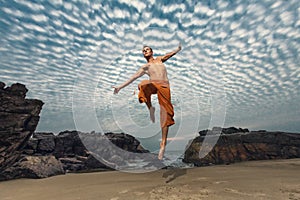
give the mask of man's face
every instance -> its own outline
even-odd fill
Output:
[[[148,57],[152,56],[153,52],[152,52],[151,48],[146,46],[147,47],[144,47],[142,52],[143,52],[144,57]]]

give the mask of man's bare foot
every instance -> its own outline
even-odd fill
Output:
[[[165,151],[165,147],[160,147],[159,154],[158,155],[158,159],[161,160],[163,159]]]
[[[150,107],[149,110],[150,114],[150,118],[153,123],[155,123],[155,107]]]

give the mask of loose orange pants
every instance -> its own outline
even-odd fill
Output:
[[[140,103],[144,103],[149,102],[151,103],[151,95],[153,94],[157,94],[158,99],[160,106],[160,121],[161,127],[167,127],[172,125],[176,123],[175,122],[173,118],[174,116],[174,111],[173,106],[171,103],[171,96],[169,83],[168,81],[152,80],[144,80],[138,85],[139,91],[138,98]]]

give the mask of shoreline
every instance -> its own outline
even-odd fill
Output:
[[[141,174],[137,173],[128,173],[117,171],[96,172],[82,173],[72,173],[41,179],[20,179],[5,181],[0,183],[0,200],[33,200],[37,199],[50,200],[58,198],[64,200],[79,199],[102,200],[144,199],[196,199],[279,199],[300,199],[300,158],[293,159],[251,161],[236,163],[228,165],[217,165],[205,167],[197,167],[185,169],[163,169],[151,172]]]

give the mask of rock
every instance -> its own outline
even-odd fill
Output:
[[[86,168],[84,164],[85,163],[80,160],[79,161],[76,157],[70,158],[72,157],[68,157],[64,158],[59,158],[59,160],[62,164],[65,171],[69,172],[73,172],[85,170]]]
[[[38,142],[38,139],[34,138],[31,138],[27,143],[23,150],[23,151],[24,154],[29,155],[33,155],[36,151],[38,144],[39,140]],[[26,150],[26,153],[24,153],[25,152]]]
[[[64,174],[65,172],[61,163],[53,156],[24,156],[24,157],[10,167],[4,170],[0,175],[0,180],[7,180],[19,178],[44,178],[52,176]]]
[[[81,134],[80,136],[84,144],[88,149],[88,150],[93,156],[95,158],[108,167],[106,168],[122,168],[126,167],[127,161],[136,159],[140,159],[138,152],[139,153],[143,152],[148,153],[150,152],[146,150],[139,144],[141,143],[134,138],[134,137],[127,134],[121,133],[106,133],[105,135],[93,134]],[[144,156],[145,159],[148,156]]]
[[[224,135],[239,133],[246,133],[250,131],[247,129],[237,128],[233,127],[225,128],[217,127],[213,127],[213,129],[211,130],[206,129],[206,130],[199,131],[199,135],[202,136],[206,136],[207,134],[211,135],[216,134],[226,134]]]
[[[145,151],[145,149],[144,149],[140,146],[140,142],[137,140],[132,136],[127,134],[121,133],[105,133],[105,136],[114,144],[122,149],[123,149],[130,152],[140,152],[138,151],[144,152],[148,152],[150,151]]]
[[[64,131],[55,136],[53,133],[34,133],[32,138],[27,143],[23,150],[23,154],[27,155],[38,156],[53,155],[61,162],[65,171],[70,172],[86,171],[98,169],[111,169],[116,166],[124,165],[127,163],[124,161],[130,159],[129,155],[125,152],[145,153],[149,152],[141,146],[139,141],[132,136],[122,133],[108,133],[103,135],[98,133],[84,133],[76,131]],[[118,149],[122,149],[122,156],[118,155]],[[108,158],[103,160],[102,156]],[[116,145],[116,149],[112,148]],[[109,145],[110,143],[114,145]]]
[[[127,160],[132,159],[132,155],[139,156],[128,152],[141,153],[148,153],[133,136],[122,133],[109,133],[102,135],[94,132],[90,133],[83,133],[76,131],[64,131],[55,136],[53,133],[33,133],[39,121],[39,114],[43,105],[43,101],[25,99],[27,91],[28,91],[24,85],[18,83],[6,88],[4,83],[0,82],[0,156],[0,180],[7,180],[17,178],[43,178],[67,172],[87,171],[100,168],[111,169],[120,166],[125,166]],[[144,157],[140,155],[140,158]]]
[[[291,158],[300,158],[300,134],[296,133],[274,132],[269,132],[265,131],[261,132],[257,131],[248,132],[248,129],[239,129],[230,127],[230,128],[225,130],[226,134],[221,134],[215,146],[210,146],[209,144],[203,145],[204,138],[203,134],[195,138],[190,144],[185,152],[183,161],[187,163],[192,163],[196,166],[204,166],[214,164],[226,164],[243,161],[250,160],[282,159]],[[208,154],[204,157],[199,156],[200,148],[204,153],[206,148]]]
[[[12,84],[11,87],[8,87],[3,90],[7,91],[10,95],[12,95],[18,96],[24,99],[26,95],[26,94],[28,91],[26,87],[25,86],[25,85],[18,83],[14,83],[16,84]]]
[[[55,149],[53,153],[53,155],[54,155],[59,158],[69,156],[79,155],[80,156],[87,156],[86,151],[86,149],[82,142],[80,136],[79,138],[79,133],[81,132],[73,131],[64,131],[62,132],[61,132],[54,138],[55,142]]]
[[[102,163],[91,154],[87,157],[87,159],[84,164],[85,164],[86,168],[89,169],[99,169],[99,168],[103,169],[107,169],[108,167],[104,164]]]
[[[5,88],[5,84],[1,82],[0,85],[0,147],[0,174],[5,170],[13,165],[20,157],[23,148],[26,144],[34,131],[38,123],[39,119],[39,114],[43,106],[43,102],[39,100],[29,99],[25,99],[27,90],[25,86],[19,83],[13,84],[9,87]]]
[[[0,90],[3,90],[5,86],[5,83],[4,83],[0,81]]]
[[[247,129],[238,128],[232,127],[228,127],[230,128],[222,128],[222,134],[227,134],[242,133],[246,133],[250,131]]]

